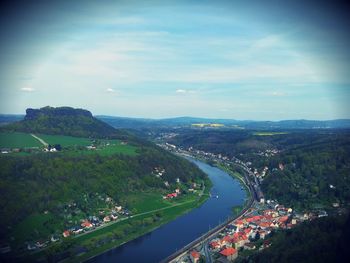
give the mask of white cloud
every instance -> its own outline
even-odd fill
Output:
[[[287,96],[287,93],[278,91],[275,91],[271,93],[272,96],[279,97]]]
[[[177,93],[183,94],[187,92],[186,90],[182,89],[177,89],[176,92]]]
[[[25,86],[23,87],[19,90],[26,92],[32,92],[36,90],[30,86]]]
[[[106,91],[110,93],[116,93],[116,90],[115,90],[111,88],[107,88]]]
[[[193,90],[182,89],[178,89],[177,88],[176,93],[181,94],[192,94],[197,93]]]

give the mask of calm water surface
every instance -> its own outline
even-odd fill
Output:
[[[116,262],[120,263],[129,262],[158,262],[170,255],[174,252],[192,241],[212,228],[225,220],[232,214],[231,209],[233,206],[243,204],[246,195],[245,191],[241,189],[241,185],[237,179],[233,179],[230,175],[219,169],[197,160],[189,159],[208,175],[213,184],[211,191],[213,197],[208,199],[201,207],[197,208],[186,214],[162,226],[148,234],[144,235],[117,248],[108,251],[88,261],[89,262]]]

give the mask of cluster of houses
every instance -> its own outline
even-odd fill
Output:
[[[275,149],[266,149],[268,150],[258,152],[257,154],[260,156],[270,157],[274,156],[280,152],[279,150]]]
[[[24,152],[28,153],[41,151],[39,147],[27,147],[25,148],[1,148],[0,150],[1,154],[6,154],[15,153]]]
[[[227,225],[224,231],[220,233],[217,237],[211,240],[209,244],[212,252],[216,252],[232,261],[238,256],[238,249],[241,248],[249,250],[255,249],[255,245],[251,242],[260,239],[264,239],[273,229],[282,228],[280,229],[290,228],[297,223],[297,219],[292,219],[292,209],[279,205],[274,209],[268,209],[261,211],[261,214],[252,214],[249,216],[240,218]],[[268,246],[269,244],[265,242],[264,247]]]
[[[80,225],[75,225],[70,228],[63,231],[62,236],[66,238],[72,235],[76,235],[96,228],[112,221],[116,221],[120,215],[130,216],[129,215],[129,211],[124,209],[120,206],[116,205],[111,211],[108,215],[104,215],[102,219],[102,216],[101,218],[96,216],[90,216],[86,219],[82,219]],[[103,214],[102,212],[101,215]]]
[[[129,210],[121,206],[116,204],[111,197],[104,197],[96,193],[97,197],[104,202],[108,204],[110,211],[107,212],[102,210],[98,212],[98,216],[88,216],[87,218],[81,219],[79,224],[74,225],[64,230],[62,233],[63,238],[68,238],[69,236],[76,235],[86,232],[91,231],[108,223],[117,220],[121,217],[129,216],[130,214]],[[27,242],[26,245],[28,250],[35,250],[40,249],[45,247],[51,243],[56,242],[60,240],[60,235],[53,234],[50,239],[44,240],[40,240],[32,242]],[[78,206],[75,202],[71,202],[65,205],[66,212],[68,211],[77,213],[79,210]],[[48,213],[48,210],[43,213]]]
[[[153,172],[155,175],[155,176],[159,178],[163,176],[165,173],[166,172],[164,168],[159,167],[155,167]]]
[[[48,148],[44,148],[44,152],[57,152],[58,151],[55,147],[52,147]]]
[[[260,179],[263,179],[266,175],[268,171],[268,167],[266,165],[260,173],[259,173],[257,169],[255,168],[253,173],[254,175],[255,176]]]
[[[280,229],[289,229],[303,221],[325,216],[328,214],[323,211],[303,213],[303,214],[295,213],[292,208],[287,208],[271,200],[267,200],[266,204],[259,204],[257,208],[251,208],[245,216],[240,217],[227,225],[225,228],[209,241],[209,250],[212,256],[219,259],[224,258],[229,261],[234,261],[238,256],[239,250],[253,250],[257,249],[261,250],[266,248],[271,245],[270,241],[266,238],[273,230]],[[191,250],[189,256],[192,262],[198,262],[201,255],[197,250]],[[257,248],[256,241],[264,239],[261,246]]]

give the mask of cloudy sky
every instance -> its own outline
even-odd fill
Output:
[[[297,119],[323,119],[350,118],[348,103],[350,99],[350,41],[348,8],[339,1],[272,1],[213,1],[80,1],[10,1],[0,7],[0,113],[24,113],[27,107],[66,106],[85,108],[96,114],[120,116],[161,118],[165,117],[188,116],[264,120]]]

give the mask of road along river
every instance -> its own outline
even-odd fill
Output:
[[[147,234],[114,249],[108,251],[89,260],[88,262],[116,262],[120,263],[129,262],[158,262],[167,257],[176,251],[208,231],[209,229],[214,227],[225,221],[228,217],[232,215],[232,207],[238,205],[243,205],[246,193],[242,188],[238,179],[235,179],[225,172],[217,168],[200,161],[193,159],[189,159],[208,175],[213,184],[211,191],[212,196],[201,206],[192,210],[188,213],[183,215]]]

